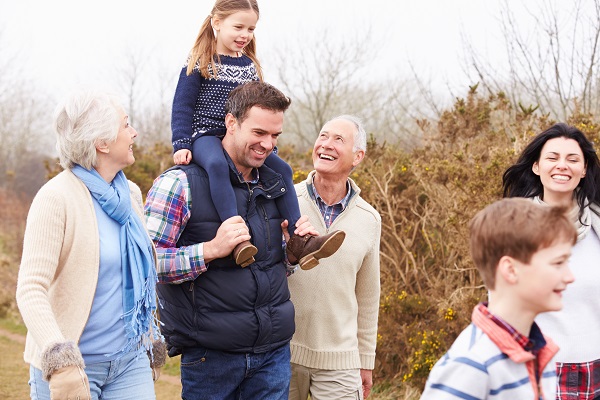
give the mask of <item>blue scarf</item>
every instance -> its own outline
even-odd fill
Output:
[[[124,173],[120,170],[113,180],[112,184],[108,184],[95,169],[87,170],[77,164],[72,171],[87,187],[91,194],[98,202],[103,210],[113,219],[121,225],[120,234],[121,257],[123,288],[123,300],[125,329],[127,342],[122,352],[128,352],[141,344],[149,351],[152,346],[152,340],[160,337],[156,316],[157,305],[155,292],[157,279],[155,264],[151,243],[145,228],[136,213],[132,211],[129,185]]]

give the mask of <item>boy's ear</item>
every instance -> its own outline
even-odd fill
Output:
[[[516,266],[516,261],[514,258],[507,256],[503,256],[500,260],[498,264],[498,276],[502,278],[506,282],[510,284],[516,284],[518,281],[518,274]]]

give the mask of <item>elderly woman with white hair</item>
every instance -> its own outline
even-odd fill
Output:
[[[17,303],[28,331],[23,359],[30,364],[30,391],[32,399],[155,399],[153,380],[165,358],[156,318],[156,286],[155,253],[143,224],[142,196],[139,188],[125,177],[122,169],[134,163],[133,144],[138,134],[128,122],[128,116],[115,97],[102,93],[82,92],[71,96],[57,110],[54,123],[61,166],[65,169],[41,188],[33,201],[28,215],[17,288]]]

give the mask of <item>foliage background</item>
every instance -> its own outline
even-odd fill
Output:
[[[362,189],[362,196],[378,210],[382,216],[381,261],[381,294],[377,358],[373,399],[417,399],[430,369],[470,320],[471,309],[487,295],[467,252],[468,222],[477,211],[501,196],[501,175],[532,137],[559,120],[579,127],[598,147],[600,138],[600,59],[600,0],[575,0],[570,14],[557,14],[553,0],[540,0],[533,3],[527,31],[519,28],[507,1],[500,19],[506,37],[505,62],[509,67],[501,70],[465,41],[465,85],[446,102],[437,101],[434,88],[420,75],[365,85],[361,78],[369,74],[368,59],[379,51],[366,34],[340,45],[333,43],[297,46],[300,54],[284,53],[278,76],[294,103],[286,117],[286,135],[281,138],[280,155],[294,167],[296,181],[303,180],[311,167],[309,146],[324,121],[340,113],[355,113],[365,117],[370,135],[367,157],[352,175]],[[49,100],[15,71],[13,60],[0,52],[0,318],[19,322],[14,295],[26,215],[32,198],[43,183],[60,170],[52,154]],[[133,56],[119,63],[127,109],[141,135],[135,150],[136,163],[124,172],[147,193],[155,177],[172,164],[169,142],[169,104],[172,94],[167,93],[164,80],[143,92],[136,70],[145,63]],[[153,88],[160,94],[156,103],[144,101]],[[591,5],[591,12],[581,12],[582,4]],[[351,54],[358,65],[345,62]],[[537,35],[521,36],[521,32],[533,32]]]
[[[414,398],[420,393],[430,369],[470,320],[470,314],[475,304],[485,298],[485,290],[469,256],[467,244],[469,220],[479,209],[501,197],[501,175],[528,141],[536,134],[556,122],[548,116],[513,106],[504,94],[480,95],[474,85],[437,119],[422,119],[417,122],[423,138],[423,146],[407,151],[400,146],[371,139],[368,145],[367,157],[352,176],[362,189],[362,196],[378,210],[382,217],[381,262],[381,297],[374,398]],[[5,255],[2,262],[7,266],[5,280],[13,284],[23,229],[23,219],[28,206],[11,192],[0,192],[2,220],[9,222],[15,229],[2,229],[0,240]],[[157,144],[135,149],[137,162],[126,170],[126,175],[141,186],[143,192],[147,192],[156,176],[170,164],[171,154],[169,146]],[[291,147],[283,147],[280,154],[294,166],[296,182],[304,179],[310,168],[310,151],[298,152]],[[566,121],[582,129],[597,145],[600,128],[592,115],[581,113],[577,111]],[[3,292],[0,302],[4,315],[15,311],[10,290]]]

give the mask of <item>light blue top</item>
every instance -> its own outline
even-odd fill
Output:
[[[79,346],[86,364],[113,360],[121,356],[120,351],[126,344],[125,324],[122,318],[123,312],[123,302],[121,252],[119,236],[121,227],[118,222],[113,219],[104,212],[97,200],[92,197],[98,223],[100,242],[100,260],[98,282],[90,315],[80,339]]]

